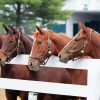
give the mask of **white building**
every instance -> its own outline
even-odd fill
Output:
[[[90,27],[94,29],[99,32],[100,32],[100,0],[67,0],[63,8],[64,9],[70,10],[74,11],[74,14],[68,19],[66,23],[67,23],[66,28],[66,33],[72,36],[76,34],[78,31],[79,27],[78,23],[79,25],[79,22],[83,22],[85,25]]]

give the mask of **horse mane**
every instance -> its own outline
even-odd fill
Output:
[[[26,37],[32,41],[33,41],[33,36],[29,35],[26,35]]]
[[[67,38],[71,38],[71,37],[62,33],[59,34],[59,35],[66,39]]]
[[[70,38],[70,39],[72,38],[64,33],[60,33],[62,32],[58,33],[57,33],[49,29],[47,29],[47,31],[53,34],[55,34],[62,37],[66,39]]]

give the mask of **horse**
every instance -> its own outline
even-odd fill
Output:
[[[33,31],[34,39],[34,40],[32,48],[29,59],[29,63],[28,66],[30,70],[37,70],[35,69],[39,70],[38,67],[38,66],[42,64],[46,64],[47,61],[52,54],[56,56],[57,56],[60,51],[66,44],[67,43],[73,38],[66,36],[63,34],[58,34],[48,29],[45,30],[40,28],[37,26],[36,27],[38,31],[34,32]]]
[[[66,63],[70,60],[74,60],[75,58],[78,59],[82,57],[85,58],[82,56],[92,57],[90,58],[95,58],[99,59],[100,57],[100,52],[99,54],[100,46],[100,37],[99,33],[94,30],[91,28],[85,26],[84,24],[80,23],[80,30],[72,40],[60,51],[59,56],[59,60],[62,62]]]
[[[4,27],[6,31],[7,32],[1,48],[0,53],[0,64],[1,66],[6,63],[5,62],[5,61],[10,60],[14,57],[19,54],[29,54],[31,49],[33,40],[32,39],[30,36],[23,34],[22,33],[22,32],[14,27],[11,26],[7,27],[4,25]],[[27,49],[28,48],[30,49]]]
[[[28,65],[29,69],[34,70],[34,69],[37,70],[35,69],[39,70],[40,67],[38,68],[39,65],[43,63],[47,63],[45,62],[46,58],[48,60],[51,55],[59,56],[58,55],[58,54],[60,51],[72,38],[65,35],[54,33],[53,31],[49,30],[44,30],[40,28],[37,25],[36,27],[38,31],[33,33],[34,35],[34,40],[32,48],[29,59],[29,63]],[[87,83],[87,72],[84,70],[76,70],[66,69],[66,72],[67,70],[70,74],[72,79],[72,83],[75,84],[86,85]]]
[[[6,26],[4,26],[5,29],[7,33],[6,36],[1,36],[0,34],[0,48],[2,48],[3,47],[3,49],[1,49],[0,53],[1,52],[0,56],[2,56],[3,50],[4,49],[6,50],[7,49],[9,52],[8,51],[6,54],[4,50],[5,55],[4,53],[4,57],[5,59],[3,60],[4,62],[2,62],[2,58],[1,60],[0,58],[1,65],[0,63],[1,71],[1,77],[6,78],[20,79],[29,80],[30,78],[30,73],[26,71],[28,71],[28,69],[25,65],[24,68],[20,66],[23,66],[21,64],[19,67],[19,65],[6,64],[6,65],[3,63],[8,59],[10,59],[15,56],[19,53],[27,53],[31,52],[29,50],[31,50],[31,44],[29,44],[33,42],[31,38],[30,40],[30,37],[27,36],[20,33],[18,34],[17,35],[15,31],[17,30],[14,31],[14,29],[12,30],[9,26],[9,28]],[[7,100],[17,100],[17,96],[18,96],[22,99],[20,100],[28,100],[28,92],[13,90],[6,89],[5,91]],[[16,47],[16,49],[12,48],[10,45],[14,46],[14,44],[18,45]],[[5,44],[7,43],[9,44],[5,46],[9,46],[10,47],[4,48],[3,46]],[[28,46],[26,49],[28,50],[26,50],[22,48],[22,47],[26,48],[25,47]],[[10,50],[13,49],[13,51],[14,52],[10,53],[11,51],[8,50]],[[18,40],[20,39],[20,43],[18,43]],[[15,35],[14,33],[10,33],[12,32],[15,32]],[[5,43],[6,39],[8,41]],[[28,45],[25,44],[29,43],[28,44]],[[8,56],[8,52],[9,54],[9,56]],[[22,42],[23,40],[23,44]],[[6,55],[7,57],[5,57]],[[20,34],[20,37],[19,36]],[[24,38],[21,38],[22,37]],[[27,49],[28,48],[30,49]]]
[[[18,30],[11,26],[9,27],[4,26],[4,27],[7,32],[6,36],[3,42],[0,52],[0,58],[2,63],[1,64],[2,67],[1,68],[2,70],[1,71],[2,77],[18,79],[31,80],[43,81],[47,81],[63,83],[72,83],[72,80],[70,76],[69,72],[68,72],[64,69],[45,68],[43,67],[39,69],[41,70],[37,71],[39,72],[33,71],[30,72],[30,71],[27,66],[21,65],[9,65],[11,64],[6,65],[4,64],[5,61],[10,59],[20,53],[20,54],[23,53],[28,53],[30,52],[26,50],[31,50],[31,45],[29,49],[29,47],[31,40],[29,43],[29,40],[28,40],[26,35],[24,35],[18,31]],[[12,90],[6,90],[6,94],[7,100],[16,100],[17,96],[20,96],[21,100],[26,100],[28,99],[28,95],[27,92]],[[38,96],[38,100],[65,100],[67,98],[71,98],[68,96],[60,96],[47,94],[43,94],[39,93]],[[23,49],[24,47],[25,49]],[[2,62],[3,60],[4,62]],[[56,71],[56,75],[55,73]],[[19,41],[21,42],[18,42]]]

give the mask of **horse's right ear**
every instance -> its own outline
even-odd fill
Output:
[[[40,27],[36,26],[36,28],[39,32],[42,36],[43,35],[43,31]]]
[[[15,27],[11,25],[9,25],[10,29],[11,29],[13,34],[16,34],[17,32]]]
[[[86,26],[81,22],[79,24],[81,30],[83,30]]]
[[[6,32],[10,31],[9,30],[7,26],[3,24],[3,26]]]
[[[10,25],[9,26],[13,32],[14,31],[15,31],[13,27]]]

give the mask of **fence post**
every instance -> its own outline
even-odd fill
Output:
[[[29,92],[28,95],[28,100],[37,100],[37,93],[35,92]]]
[[[94,64],[92,63],[88,64],[91,66],[88,67],[90,67],[88,71],[88,95],[87,100],[100,100],[100,87],[99,89],[100,83],[100,68],[98,67],[100,67],[97,62],[97,66],[96,63],[94,67]],[[91,65],[90,65],[90,64],[91,64]],[[92,65],[92,64],[93,64],[93,65]]]

